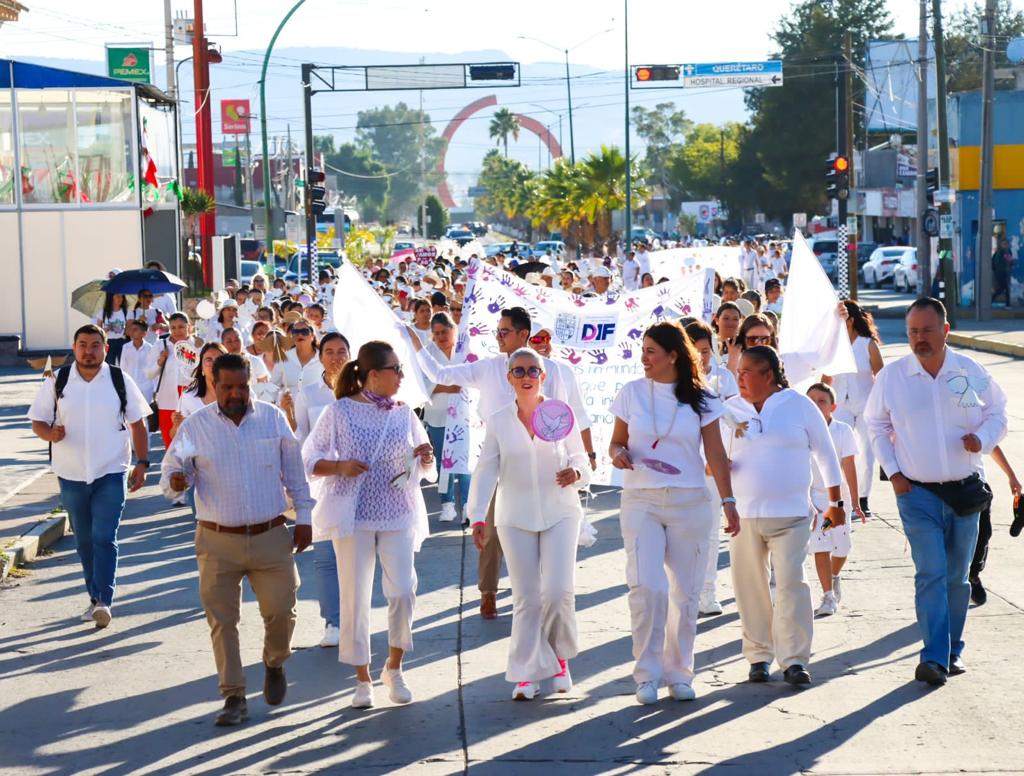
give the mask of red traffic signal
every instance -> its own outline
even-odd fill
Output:
[[[832,162],[833,170],[837,173],[846,173],[849,171],[850,163],[849,158],[841,155],[836,157]]]
[[[678,81],[680,76],[680,67],[676,66],[662,65],[655,66],[640,66],[635,68],[635,77],[638,82],[663,81]]]

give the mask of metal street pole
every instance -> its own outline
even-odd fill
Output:
[[[570,161],[575,166],[574,136],[572,110],[571,83],[569,64],[569,50],[565,48],[566,81],[568,109],[568,115],[570,142]]]
[[[203,0],[194,0],[193,64],[195,93],[195,111],[198,181],[197,188],[213,197],[215,182],[210,95],[208,43],[205,35],[203,19]],[[200,215],[201,259],[204,283],[208,287],[212,287],[212,237],[216,229],[215,210]]]
[[[852,35],[848,29],[844,35],[843,47],[844,51],[845,69],[844,75],[846,99],[843,107],[845,122],[845,150],[850,162],[848,173],[848,189],[850,195],[855,195],[856,186],[854,130],[852,64],[853,60],[852,47]],[[853,229],[849,230],[848,239],[853,246],[853,261],[850,260],[851,252],[847,250],[847,272],[849,288],[849,298],[856,301],[858,297],[858,277],[859,255],[857,251],[857,245],[859,237],[858,220],[854,213],[853,222]]]
[[[173,22],[171,7],[171,0],[164,0],[165,30],[165,42],[166,74],[167,83],[166,86],[166,93],[171,97],[176,99],[177,95],[177,85],[174,58],[174,45]]]
[[[931,291],[931,274],[930,259],[931,237],[924,232],[925,213],[928,208],[926,175],[929,168],[928,141],[927,86],[928,65],[927,54],[928,30],[928,0],[920,0],[920,10],[918,52],[917,146],[916,206],[917,226],[918,297],[929,296]]]
[[[842,190],[838,191],[837,208],[837,258],[836,262],[837,282],[839,296],[844,299],[849,298],[849,253],[848,246],[849,234],[847,222],[849,182],[849,166],[846,172],[847,183],[845,196]],[[847,146],[847,80],[845,71],[850,66],[840,54],[835,59],[836,111],[836,147],[838,156],[849,158]]]
[[[273,237],[269,151],[267,120],[266,93],[266,76],[270,57],[277,39],[280,33],[293,14],[304,4],[305,0],[298,0],[285,16],[276,29],[267,48],[263,61],[261,75],[259,82],[261,135],[263,175],[263,194],[265,214],[266,244],[271,254]]]
[[[312,120],[312,94],[311,75],[314,65],[307,63],[301,65],[301,77],[304,106],[306,167],[305,172],[304,202],[306,233],[306,251],[309,281],[313,284],[313,245],[316,238],[316,219],[312,207],[311,184],[312,177],[310,173],[314,166],[314,144]],[[301,260],[300,258],[298,275],[301,282]]]
[[[992,235],[993,140],[994,72],[996,39],[995,32],[996,0],[987,0],[982,32],[984,37],[983,56],[982,129],[982,151],[980,176],[978,229],[975,268],[975,292],[977,319],[986,321],[992,319]]]
[[[940,190],[950,191],[950,161],[948,137],[944,36],[942,23],[941,0],[933,0],[932,5],[933,27],[933,40],[936,63],[936,107],[937,127],[938,183]],[[953,264],[952,237],[943,236],[941,232],[941,224],[949,219],[952,210],[951,203],[944,198],[938,205],[940,216],[939,265],[940,294],[947,309],[947,318],[951,326],[955,328],[959,291]]]
[[[629,97],[631,78],[628,50],[628,0],[624,0],[624,33],[625,67],[625,178],[625,251],[627,255],[631,244],[632,226],[632,190],[630,148],[630,110]]]

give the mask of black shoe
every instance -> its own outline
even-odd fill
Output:
[[[265,677],[263,694],[268,705],[275,706],[281,704],[285,697],[287,689],[287,682],[283,666],[273,667],[265,665]]]
[[[971,601],[978,606],[986,604],[987,598],[987,592],[978,576],[973,576],[969,578],[971,590]]]
[[[245,696],[232,695],[226,698],[223,710],[219,713],[215,719],[215,726],[236,726],[248,719],[247,704]]]
[[[947,679],[947,670],[934,661],[927,661],[919,664],[916,669],[915,674],[915,679],[929,684],[935,686],[941,686],[945,684]]]
[[[859,504],[863,513],[870,518],[871,515],[871,511],[868,504],[868,499],[865,497],[861,497],[859,500]]]
[[[791,685],[803,685],[811,683],[811,677],[808,671],[800,664],[794,664],[784,670],[784,680]]]
[[[748,681],[755,683],[761,683],[770,681],[770,663],[766,662],[756,662],[751,664],[748,676]]]
[[[966,672],[966,668],[964,663],[959,655],[951,655],[949,661],[948,676],[954,676],[962,674]]]

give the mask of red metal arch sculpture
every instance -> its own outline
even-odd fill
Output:
[[[468,118],[481,110],[498,105],[496,95],[489,95],[473,102],[461,109],[446,127],[442,134],[445,144],[437,165],[437,170],[440,175],[440,181],[437,191],[439,199],[446,208],[454,208],[456,204],[447,185],[445,167],[448,146],[455,133]],[[543,124],[529,116],[516,114],[521,127],[538,136],[551,153],[552,158],[561,158],[563,154],[560,144]]]

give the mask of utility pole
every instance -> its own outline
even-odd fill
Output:
[[[294,204],[293,161],[293,149],[290,128],[290,124],[287,124],[287,130],[286,163],[284,173],[284,206],[285,210],[292,211],[295,209]],[[287,240],[287,233],[284,238]]]
[[[573,128],[571,86],[569,63],[569,50],[565,48],[566,81],[567,91],[568,113],[570,140],[570,160],[573,166],[575,164],[574,137]],[[627,62],[627,72],[628,70],[628,60]]]
[[[418,153],[420,165],[420,179],[421,217],[422,233],[421,238],[425,239],[428,231],[427,227],[426,186],[426,173],[425,166],[424,145],[423,96],[423,90],[419,90],[419,100],[418,149]],[[420,57],[420,65],[425,64],[425,57]]]
[[[166,88],[166,93],[171,97],[177,99],[177,90],[175,73],[174,52],[174,44],[173,21],[171,7],[171,0],[164,0],[165,28]]]
[[[845,66],[844,74],[846,98],[843,108],[845,115],[845,148],[850,160],[848,179],[850,196],[855,194],[856,182],[854,155],[855,151],[854,140],[854,116],[853,107],[854,99],[852,85],[852,35],[848,29],[844,35],[843,43]],[[858,223],[855,215],[854,220],[854,228],[848,237],[849,241],[854,247],[852,266],[850,261],[851,251],[847,251],[848,263],[848,276],[849,298],[856,301],[858,297],[858,279],[859,255],[856,250],[859,234]]]
[[[996,0],[986,0],[985,14],[982,24],[983,48],[982,130],[981,135],[982,149],[980,178],[978,229],[975,268],[975,295],[977,319],[986,321],[992,318],[992,236],[993,139],[994,75],[996,41],[995,32]]]
[[[214,165],[210,95],[208,46],[203,21],[203,0],[194,0],[193,69],[194,73],[197,165],[198,171],[198,189],[214,197]],[[212,287],[212,237],[216,230],[215,211],[211,211],[200,216],[201,257],[204,283],[207,287]]]
[[[947,309],[947,318],[951,326],[955,328],[959,291],[953,264],[952,237],[942,236],[942,225],[950,219],[952,210],[948,195],[950,191],[950,167],[948,135],[944,37],[942,23],[941,0],[932,0],[933,40],[936,64],[936,97],[938,176],[938,185],[944,196],[936,203],[940,214],[939,263],[939,279],[942,299]]]
[[[928,66],[927,52],[928,34],[928,0],[920,0],[919,6],[920,10],[918,52],[917,146],[916,207],[916,232],[918,275],[918,297],[930,296],[931,290],[931,263],[930,259],[931,239],[924,229],[926,212],[928,208],[927,195],[927,172],[929,168],[928,140],[929,136],[927,106]]]
[[[849,183],[844,191],[839,189],[837,199],[837,257],[836,264],[838,292],[841,298],[848,298],[850,293],[849,278],[850,274],[848,245],[849,235],[847,222]],[[850,160],[847,144],[847,105],[848,97],[846,72],[850,66],[842,55],[835,58],[834,72],[836,91],[836,142],[837,156]],[[849,176],[849,166],[845,173]]]
[[[305,222],[305,239],[309,281],[313,284],[313,249],[316,239],[316,217],[312,205],[312,177],[311,172],[314,166],[314,141],[312,125],[312,91],[311,76],[314,66],[310,64],[302,64],[301,69],[301,76],[304,105],[304,119],[305,149],[306,163],[305,167],[303,195]],[[300,258],[298,275],[301,282],[302,276]]]
[[[629,97],[631,82],[631,74],[628,51],[628,0],[624,0],[624,38],[625,60],[625,192],[625,252],[627,256],[630,249],[632,233],[632,190],[630,148],[630,110]],[[571,135],[571,113],[570,115],[570,137]]]

